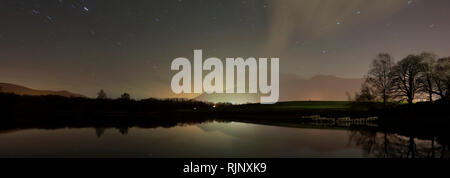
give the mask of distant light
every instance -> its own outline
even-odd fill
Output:
[[[85,6],[84,5],[83,10],[88,11],[90,10]]]

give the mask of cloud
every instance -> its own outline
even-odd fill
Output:
[[[295,74],[282,74],[280,76],[280,96],[279,101],[346,101],[349,99],[347,94],[353,95],[358,92],[363,81],[363,78],[343,78],[326,75],[318,75],[311,78],[304,78]],[[258,103],[261,96],[261,94],[228,94],[224,93],[220,94],[215,93],[213,94],[203,94],[195,98],[197,100],[213,102],[229,102],[237,104],[248,103]]]
[[[269,26],[267,44],[264,51],[270,55],[277,55],[282,54],[292,39],[297,38],[304,40],[312,40],[318,37],[325,37],[331,34],[337,33],[341,30],[348,28],[348,24],[360,21],[374,20],[382,18],[388,17],[393,13],[402,8],[407,7],[408,4],[402,0],[376,0],[372,1],[364,0],[297,0],[269,0],[268,16]]]

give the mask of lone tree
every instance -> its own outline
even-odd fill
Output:
[[[98,93],[97,99],[107,99],[107,94],[102,90],[101,89]]]
[[[367,85],[362,88],[367,87],[373,88],[373,93],[377,96],[381,97],[383,101],[384,106],[385,106],[387,101],[390,97],[390,96],[392,89],[392,84],[391,73],[393,65],[392,58],[391,54],[385,53],[380,53],[374,58],[369,71],[366,77],[366,81]]]
[[[130,100],[131,99],[130,94],[126,93],[123,93],[120,97],[120,99],[125,100]]]
[[[393,90],[395,97],[403,99],[407,99],[408,104],[412,104],[415,97],[415,94],[419,92],[420,87],[419,82],[419,75],[424,69],[424,65],[421,56],[417,55],[410,55],[398,62],[393,68],[391,74],[393,85]]]
[[[376,98],[372,89],[372,88],[367,85],[367,82],[366,82],[362,84],[360,92],[355,95],[355,99],[353,99],[357,102],[373,102]]]
[[[435,94],[439,95],[443,100],[450,100],[450,57],[445,57],[447,58],[440,58],[436,63],[435,68],[435,72],[436,74],[434,78],[435,85],[436,87]]]
[[[423,52],[423,53],[419,55],[422,59],[423,65],[423,71],[420,73],[419,78],[420,90],[423,92],[428,94],[429,101],[433,103],[433,94],[435,93],[436,85],[435,81],[436,77],[436,72],[435,68],[436,60],[438,57],[436,54],[427,52]]]

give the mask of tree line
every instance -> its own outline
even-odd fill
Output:
[[[106,93],[102,88],[97,94],[97,99],[108,99],[108,97]],[[124,93],[117,99],[124,100],[131,100],[131,98],[130,94],[126,93]]]
[[[411,105],[418,96],[424,97],[427,101],[432,102],[437,100],[446,102],[450,100],[450,57],[439,58],[436,54],[429,52],[424,52],[417,55],[411,54],[396,63],[390,54],[386,53],[379,53],[373,60],[369,70],[362,85],[360,92],[356,94],[355,99],[356,101],[361,102],[382,101],[385,106],[387,102],[399,101],[397,102],[406,101]]]

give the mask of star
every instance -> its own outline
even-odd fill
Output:
[[[51,23],[53,22],[53,20],[52,22],[51,17],[47,16],[44,20],[44,23],[48,23],[46,24]]]
[[[39,15],[40,14],[39,10],[33,9],[32,12],[33,15]]]

